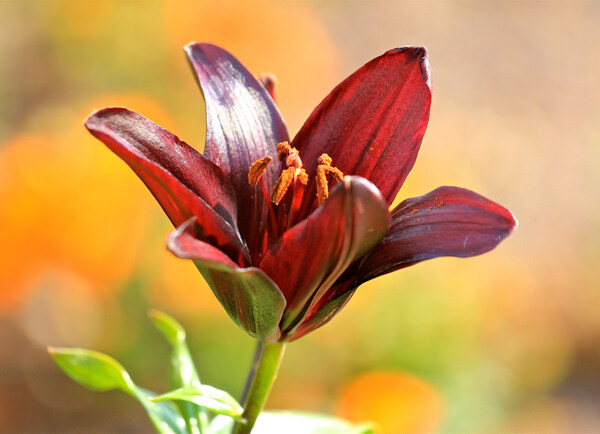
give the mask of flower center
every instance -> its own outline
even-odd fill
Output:
[[[301,185],[306,185],[308,181],[308,175],[305,170],[297,149],[290,146],[287,141],[277,144],[278,159],[282,162],[282,170],[275,184],[271,190],[270,201],[276,205],[280,203],[289,189],[294,187],[297,180]],[[326,154],[322,154],[318,159],[315,181],[317,193],[317,200],[319,205],[323,205],[329,194],[329,181],[341,182],[344,174],[337,168],[331,165],[332,161],[331,157]],[[268,166],[273,160],[272,156],[267,156],[254,162],[250,167],[248,175],[249,184],[256,186],[260,180],[263,190],[265,189],[262,179],[262,175],[266,172]]]
[[[279,235],[288,229],[295,220],[302,205],[305,187],[308,183],[308,175],[304,168],[298,150],[290,146],[288,142],[282,142],[277,145],[278,158],[282,164],[282,168],[278,178],[269,194],[263,180],[263,176],[273,159],[270,155],[257,160],[249,167],[248,180],[252,186],[257,186],[260,182],[260,187],[263,197],[267,203],[269,215],[269,223],[267,227],[267,235],[271,242],[277,239]],[[324,204],[329,194],[329,182],[338,182],[342,180],[343,174],[340,170],[332,166],[332,159],[326,154],[322,154],[318,159],[315,180],[317,202],[319,206]],[[286,193],[291,190],[291,194]]]

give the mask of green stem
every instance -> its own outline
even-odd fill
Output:
[[[244,407],[244,411],[242,415],[244,422],[236,424],[233,431],[234,434],[249,434],[254,426],[257,418],[264,406],[278,371],[285,349],[285,343],[278,343],[274,344],[262,343],[262,350],[260,354],[256,368],[251,371],[250,375],[253,375]]]

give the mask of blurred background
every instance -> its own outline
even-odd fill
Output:
[[[457,185],[475,190],[511,209],[520,220],[520,229],[491,253],[471,259],[440,258],[382,277],[361,287],[345,310],[327,326],[290,345],[268,406],[330,413],[356,421],[374,420],[380,433],[531,432],[600,432],[600,95],[600,2],[354,1],[5,1],[0,2],[0,423],[1,432],[149,432],[152,428],[139,404],[120,392],[98,393],[81,388],[62,374],[45,352],[46,345],[92,348],[118,358],[139,385],[160,393],[167,390],[168,347],[145,316],[151,306],[175,316],[188,330],[189,342],[203,381],[239,396],[253,355],[253,341],[231,322],[191,263],[172,257],[165,249],[165,236],[173,229],[146,189],[125,164],[85,131],[82,120],[94,109],[122,104],[154,120],[200,150],[204,139],[203,101],[183,56],[182,46],[193,40],[216,43],[232,52],[254,73],[273,72],[278,78],[278,104],[293,136],[316,105],[338,82],[369,60],[398,45],[424,45],[429,49],[434,85],[431,121],[417,162],[398,199],[419,195],[442,185]]]

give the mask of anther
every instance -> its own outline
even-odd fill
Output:
[[[273,160],[271,156],[267,156],[254,162],[250,167],[248,175],[248,181],[252,186],[256,186],[258,182],[262,176],[266,171],[268,166]]]
[[[296,168],[292,166],[287,168],[282,171],[277,181],[272,190],[270,199],[274,204],[278,205],[281,200],[284,196],[295,177]]]
[[[277,145],[278,158],[285,164],[286,168],[283,169],[271,192],[271,201],[276,204],[280,202],[291,185],[297,178],[302,184],[306,184],[308,180],[308,176],[303,168],[303,164],[297,149],[290,146],[288,142],[282,142]]]
[[[283,162],[288,156],[290,152],[292,149],[288,142],[284,141],[279,143],[276,148],[277,150],[279,160]]]
[[[343,173],[335,167],[331,167],[332,158],[326,154],[322,154],[318,159],[318,164],[316,174],[316,179],[317,199],[319,206],[324,204],[329,195],[327,175],[337,182],[340,182],[343,178]]]
[[[296,175],[301,184],[306,185],[308,181],[308,175],[305,169],[301,168],[297,173]]]

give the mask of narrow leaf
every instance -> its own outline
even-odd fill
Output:
[[[201,385],[197,386],[189,386],[172,391],[151,399],[155,402],[170,400],[180,400],[190,402],[202,407],[206,408],[215,413],[229,416],[237,420],[240,420],[243,409],[239,403],[230,395],[226,392],[208,385]]]
[[[57,348],[49,347],[48,351],[59,367],[73,380],[89,388],[100,391],[104,391],[116,389],[120,389],[132,395],[135,386],[127,372],[117,361],[106,355],[98,352],[83,349],[73,348]]]
[[[200,386],[200,380],[192,358],[186,343],[186,333],[182,326],[173,318],[166,314],[157,310],[149,310],[149,316],[155,326],[167,340],[172,348],[170,360],[169,372],[170,388],[177,389],[187,386]],[[208,423],[206,411],[191,404],[186,402],[175,402],[184,418],[189,432],[193,434],[202,432],[204,427]]]

